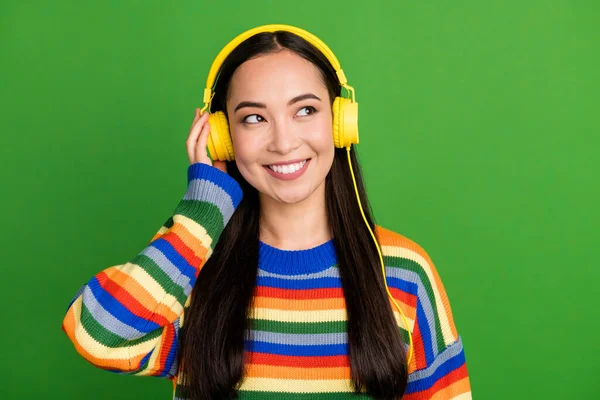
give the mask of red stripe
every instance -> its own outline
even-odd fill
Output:
[[[388,287],[390,291],[390,292],[395,299],[399,300],[408,305],[414,307],[412,308],[416,308],[417,300],[417,296],[403,291],[399,289],[391,287]]]
[[[343,288],[323,288],[302,290],[296,289],[286,289],[258,286],[257,286],[255,290],[255,296],[279,298],[290,299],[288,298],[297,299],[314,299],[337,298],[344,298]]]
[[[344,367],[349,366],[349,360],[348,356],[289,356],[255,352],[246,352],[247,361],[246,362],[250,364],[262,364],[274,366],[282,366],[313,367]]]
[[[123,288],[108,277],[104,271],[103,271],[95,275],[102,288],[111,295],[133,314],[145,320],[153,322],[161,326],[168,325],[170,322],[163,316],[152,312],[146,308],[133,296]]]
[[[414,325],[412,336],[413,344],[413,357],[416,362],[416,368],[417,370],[421,369],[426,368],[427,364],[426,365],[425,349],[422,336],[420,330],[418,322],[417,321]]]
[[[197,266],[201,265],[202,258],[198,257],[191,248],[188,247],[175,232],[170,231],[162,237],[169,243],[170,243],[178,254],[186,260],[189,265],[193,266]],[[198,273],[198,268],[196,268],[196,273]]]
[[[402,399],[405,400],[414,400],[427,399],[431,398],[434,394],[446,388],[452,384],[468,376],[466,365],[463,363],[460,367],[452,371],[446,375],[442,377],[432,386],[429,389],[405,395]]]
[[[165,330],[163,334],[164,341],[160,348],[160,353],[158,358],[159,360],[159,370],[153,375],[159,375],[164,372],[166,365],[166,361],[168,357],[173,341],[174,335],[174,328],[172,324],[165,326]]]

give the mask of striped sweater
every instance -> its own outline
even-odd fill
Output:
[[[154,236],[147,247],[129,261],[100,271],[81,287],[69,305],[61,326],[78,353],[95,366],[115,373],[168,378],[173,382],[173,399],[180,398],[181,379],[176,358],[178,336],[196,279],[220,235],[242,198],[241,187],[229,175],[209,165],[197,163],[188,166],[188,190],[170,217]],[[304,250],[282,250],[260,242],[258,274],[255,294],[250,312],[253,328],[247,337],[246,367],[239,391],[239,399],[322,399],[369,398],[352,394],[345,327],[346,319],[345,301],[338,269],[335,248],[332,240],[313,248]],[[413,336],[414,355],[409,366],[409,382],[403,399],[471,399],[471,392],[461,337],[457,333],[447,295],[432,261],[419,245],[398,233],[376,226],[376,233],[381,245],[390,292],[404,312]],[[390,300],[399,327],[406,340],[406,326]]]

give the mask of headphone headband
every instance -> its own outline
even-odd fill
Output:
[[[352,91],[352,96],[354,97],[353,89],[346,84],[347,80],[338,60],[334,54],[326,44],[316,36],[305,30],[294,26],[282,24],[269,24],[256,27],[246,31],[240,34],[230,41],[219,53],[213,62],[209,71],[204,92],[203,102],[207,105],[211,102],[213,96],[212,89],[219,71],[226,57],[243,41],[256,34],[264,32],[272,32],[281,30],[293,33],[303,38],[313,45],[323,53],[335,70],[337,76],[341,86]]]

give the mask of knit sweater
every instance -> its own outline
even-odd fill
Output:
[[[174,211],[145,248],[128,262],[103,269],[81,287],[69,304],[62,326],[78,353],[95,366],[119,374],[163,377],[173,381],[173,399],[181,399],[181,376],[177,362],[177,340],[196,280],[202,278],[200,271],[212,252],[216,243],[243,196],[241,187],[231,176],[209,165],[197,163],[188,166],[188,189]],[[260,241],[256,288],[250,311],[252,329],[247,336],[244,376],[239,391],[239,399],[367,399],[366,395],[353,395],[347,345],[345,301],[333,239],[306,250],[281,250]],[[462,341],[455,326],[447,294],[431,259],[421,246],[406,237],[377,225],[375,230],[383,255],[388,286],[392,295],[405,314],[413,340],[413,357],[409,365],[409,381],[403,399],[471,399],[471,392]],[[390,300],[399,329],[407,343],[406,325]]]

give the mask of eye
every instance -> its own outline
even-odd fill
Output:
[[[308,114],[301,115],[304,116],[309,115],[315,113],[316,111],[317,110],[313,107],[311,106],[308,106],[301,108],[299,112],[303,110],[310,110],[310,113]]]
[[[257,114],[252,114],[247,116],[242,119],[242,123],[253,124],[264,121],[264,118]],[[255,117],[255,120],[249,121],[248,119],[252,117]]]

